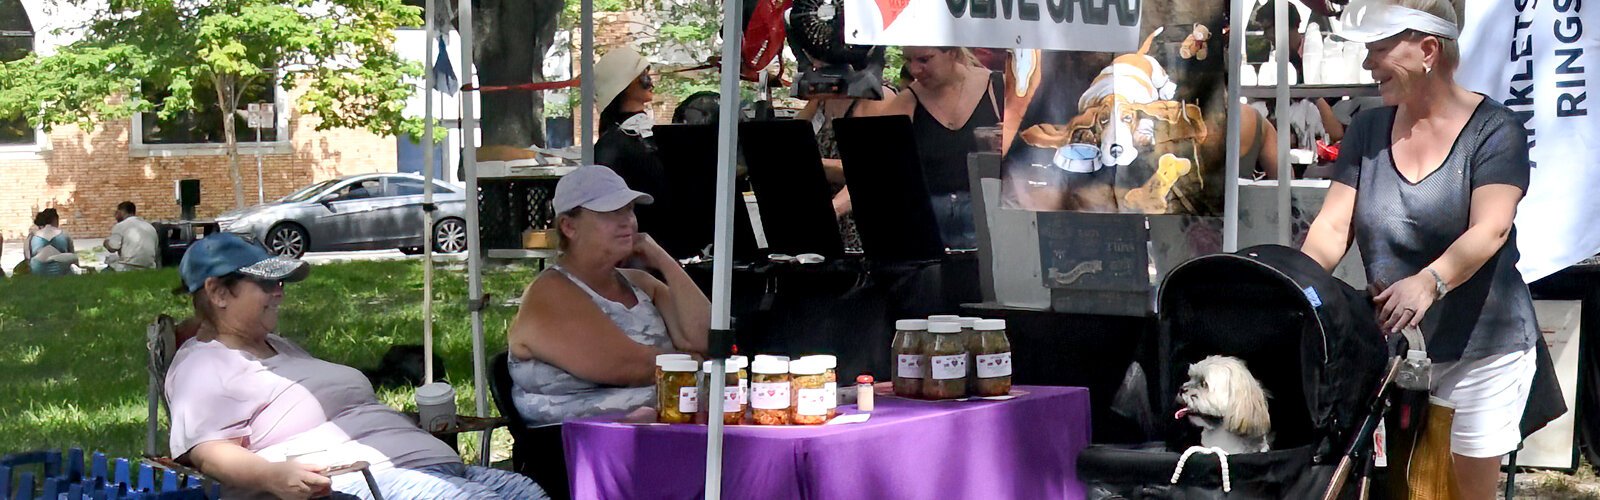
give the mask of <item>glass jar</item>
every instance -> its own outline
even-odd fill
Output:
[[[924,349],[929,361],[929,378],[924,381],[922,395],[928,399],[957,399],[966,397],[967,367],[968,352],[961,336],[962,329],[959,323],[951,322],[930,322],[929,327],[931,341],[925,344]]]
[[[891,378],[894,394],[899,397],[920,398],[923,384],[928,375],[928,364],[924,346],[928,339],[928,320],[910,319],[896,321],[896,331],[891,348],[895,357],[895,369]]]
[[[751,403],[753,424],[758,425],[788,425],[791,399],[791,383],[788,361],[774,357],[758,356],[752,364]]]
[[[741,415],[748,411],[749,401],[749,357],[741,355],[737,355],[729,358],[729,364],[738,367],[738,384],[740,411]]]
[[[837,367],[837,358],[832,355],[813,355],[802,358],[812,360],[820,365],[824,370],[826,395],[827,419],[832,420],[837,414],[837,409],[839,402]]]
[[[663,387],[664,375],[662,367],[662,363],[672,360],[693,360],[692,356],[688,354],[674,353],[669,354],[660,354],[655,357],[656,362],[655,373],[655,390],[659,400],[661,394],[665,394],[665,388]]]
[[[826,371],[821,360],[813,358],[802,358],[791,363],[789,368],[792,378],[792,392],[793,404],[790,409],[790,423],[798,425],[819,425],[826,423],[829,410],[826,400],[827,396],[827,384]]]
[[[975,367],[975,355],[980,347],[980,342],[979,337],[975,329],[975,325],[982,318],[972,317],[961,317],[958,321],[962,327],[961,337],[968,353],[967,364],[967,387],[969,394],[976,389],[977,378],[973,367]]]
[[[739,398],[740,391],[738,378],[740,370],[731,360],[724,365],[725,383],[720,401],[723,413],[722,417],[725,425],[737,425],[741,423],[743,413]],[[712,362],[708,360],[702,363],[701,387],[700,394],[711,395],[711,378],[714,372]],[[700,405],[700,417],[696,421],[708,423],[713,408],[717,407],[716,398],[706,397],[704,404]]]
[[[974,395],[985,397],[1003,396],[1009,394],[1012,384],[1012,365],[1011,348],[1006,332],[1006,324],[1004,320],[981,320],[975,325],[980,347],[975,352],[973,370],[976,382],[972,388]]]
[[[698,408],[698,381],[699,363],[691,359],[668,359],[657,363],[662,375],[658,385],[661,389],[658,393],[658,423],[692,423]]]

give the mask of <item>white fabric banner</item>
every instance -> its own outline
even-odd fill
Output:
[[[1138,49],[1141,0],[845,0],[846,43],[855,44],[915,46],[946,46],[1110,52],[1131,52]]]
[[[1586,30],[1600,29],[1600,4],[1584,10],[1582,0],[1466,0],[1461,45],[1462,64],[1456,76],[1461,85],[1496,99],[1524,116],[1534,166],[1528,191],[1520,205],[1516,221],[1521,259],[1518,268],[1530,283],[1600,252],[1600,168],[1596,168],[1596,145],[1600,143],[1600,109],[1595,109],[1596,101],[1587,101],[1587,68],[1600,65],[1600,34]]]

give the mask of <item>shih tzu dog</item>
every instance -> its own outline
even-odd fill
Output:
[[[1265,452],[1270,449],[1271,425],[1265,392],[1260,383],[1249,371],[1241,360],[1231,357],[1213,355],[1191,365],[1188,372],[1190,379],[1182,385],[1178,398],[1180,408],[1173,417],[1180,420],[1185,418],[1202,429],[1202,446],[1219,448],[1229,454]]]

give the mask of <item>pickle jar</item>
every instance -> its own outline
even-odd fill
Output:
[[[750,401],[752,409],[752,420],[755,425],[788,425],[791,399],[791,389],[788,360],[777,357],[757,356],[752,364],[751,392]]]
[[[691,359],[669,359],[657,362],[662,374],[658,394],[658,422],[667,423],[689,423],[693,421],[699,405],[698,382],[699,363]]]
[[[792,392],[794,403],[790,410],[790,423],[798,425],[820,425],[827,422],[828,407],[826,403],[827,391],[826,371],[820,359],[808,357],[791,362],[789,367],[792,378]]]
[[[966,397],[967,367],[968,352],[961,336],[961,324],[954,322],[930,322],[928,329],[932,339],[923,346],[929,362],[929,378],[924,381],[922,395],[928,399],[958,399]]]
[[[1012,383],[1012,363],[1011,348],[1006,332],[1006,322],[1002,320],[981,320],[976,323],[976,330],[980,345],[974,357],[973,371],[976,377],[975,387],[971,388],[975,395],[985,397],[1003,396],[1009,394]]]
[[[737,355],[729,358],[729,364],[737,367],[740,412],[742,416],[748,410],[749,402],[749,357],[741,355]]]
[[[968,395],[972,395],[976,388],[976,375],[974,370],[975,364],[975,356],[979,349],[980,345],[979,337],[975,328],[976,324],[982,318],[972,317],[959,317],[958,322],[962,327],[961,337],[968,353],[967,362],[967,383]]]
[[[891,348],[895,357],[894,363],[896,367],[891,378],[894,394],[900,397],[921,398],[922,386],[928,374],[928,364],[924,346],[928,339],[928,320],[908,319],[896,321],[896,331]]]
[[[837,357],[832,355],[812,355],[801,359],[809,359],[818,364],[824,369],[827,413],[826,417],[830,420],[837,415],[837,408],[839,400],[837,370]]]
[[[714,375],[714,368],[712,362],[708,360],[702,363],[702,383],[700,392],[707,395],[704,402],[700,407],[700,413],[707,415],[699,420],[709,423],[714,408],[721,407],[723,422],[727,425],[736,425],[741,423],[743,413],[739,398],[740,392],[738,376],[741,369],[730,360],[724,363],[725,384],[721,398],[708,397],[711,393],[711,379]]]
[[[658,395],[662,394],[665,390],[661,383],[665,380],[663,376],[664,374],[662,367],[663,363],[670,360],[693,360],[692,356],[688,354],[674,353],[668,354],[660,354],[655,357],[656,362],[655,373],[655,388]]]

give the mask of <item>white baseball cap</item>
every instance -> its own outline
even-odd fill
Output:
[[[1447,39],[1458,39],[1460,32],[1456,23],[1423,11],[1388,3],[1383,0],[1377,0],[1347,7],[1343,29],[1334,34],[1336,38],[1351,42],[1362,43],[1370,43],[1386,39],[1409,30],[1413,30]]]
[[[653,203],[654,199],[651,195],[630,189],[622,178],[608,167],[588,165],[579,167],[559,180],[552,201],[553,208],[556,213],[564,213],[580,207],[599,212],[609,212],[617,210],[631,203],[646,205]]]

